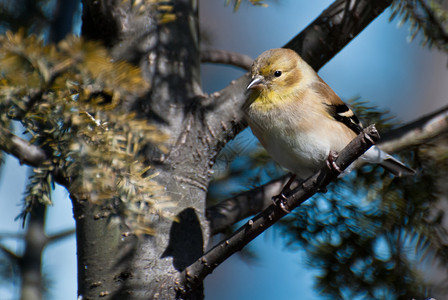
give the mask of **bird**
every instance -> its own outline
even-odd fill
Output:
[[[325,165],[334,155],[340,151],[363,130],[363,126],[353,112],[307,62],[302,59],[294,50],[283,48],[265,50],[253,63],[251,69],[251,80],[247,87],[247,96],[243,109],[246,120],[253,133],[275,161],[301,179],[306,179]],[[378,164],[396,176],[413,175],[415,171],[376,146],[373,146],[348,168],[353,168],[365,162],[369,163]]]

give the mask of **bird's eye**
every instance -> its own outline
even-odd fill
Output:
[[[280,77],[282,74],[282,72],[280,71],[275,71],[274,74],[275,77]]]

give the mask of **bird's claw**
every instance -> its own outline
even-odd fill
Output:
[[[287,207],[287,200],[286,196],[282,193],[281,193],[277,195],[272,197],[272,200],[274,204],[282,209],[287,214],[291,212]]]
[[[342,171],[339,167],[335,162],[336,159],[338,155],[336,151],[330,150],[328,157],[326,162],[329,169],[339,174],[343,172]]]
[[[280,193],[280,194],[277,195],[272,197],[272,202],[273,200],[274,205],[279,206],[285,213],[289,213],[291,212],[287,207],[287,199],[285,195],[287,192],[291,191],[291,188],[290,188],[296,177],[295,173],[294,175],[293,173],[290,178],[286,184],[282,189]]]

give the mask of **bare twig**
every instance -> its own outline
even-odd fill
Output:
[[[213,50],[210,49],[206,50],[201,50],[200,54],[201,62],[206,63],[214,63],[232,65],[241,68],[245,70],[250,70],[253,60],[252,58],[246,55],[235,52],[222,50]]]
[[[3,239],[22,239],[26,236],[22,233],[13,233],[7,232],[1,233],[0,231],[0,240]]]
[[[291,176],[288,174],[275,179],[263,185],[251,190],[239,194],[231,198],[222,201],[216,205],[207,208],[206,215],[209,221],[210,233],[213,235],[221,232],[229,226],[249,216],[254,215],[265,209],[267,207],[272,203],[271,199],[272,195],[278,194],[289,178]]]
[[[50,243],[61,240],[62,239],[70,236],[76,233],[76,229],[68,229],[52,235],[47,237],[49,238],[48,239],[46,243],[47,245]]]
[[[6,246],[0,244],[0,252],[3,252],[8,258],[12,260],[16,263],[18,263],[20,259],[20,257],[15,253],[9,249],[5,247]]]
[[[203,280],[210,273],[220,264],[236,252],[240,250],[251,241],[287,214],[280,206],[272,204],[265,210],[250,220],[230,237],[219,243],[181,273],[178,283],[179,292],[183,294],[187,293],[195,289]],[[285,207],[288,211],[294,209],[317,192],[325,189],[326,186],[340,174],[327,166],[323,168],[303,182],[300,186],[285,194]],[[335,161],[337,169],[343,170],[346,168],[369,148],[379,139],[379,135],[374,126],[375,125],[371,125],[341,151]]]
[[[41,237],[41,239],[45,245],[46,246],[50,243],[58,241],[61,239],[68,237],[76,233],[76,229],[69,229],[62,231],[49,236],[45,235]],[[0,233],[0,239],[5,239],[9,238],[10,239],[22,239],[22,240],[26,238],[25,234],[17,233]],[[6,247],[5,249],[1,244],[0,246],[0,250],[1,250],[5,251]]]

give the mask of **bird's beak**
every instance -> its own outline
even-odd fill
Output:
[[[262,88],[265,84],[265,82],[262,76],[258,75],[254,77],[253,76],[252,80],[247,87],[247,90],[252,89],[257,89]]]

